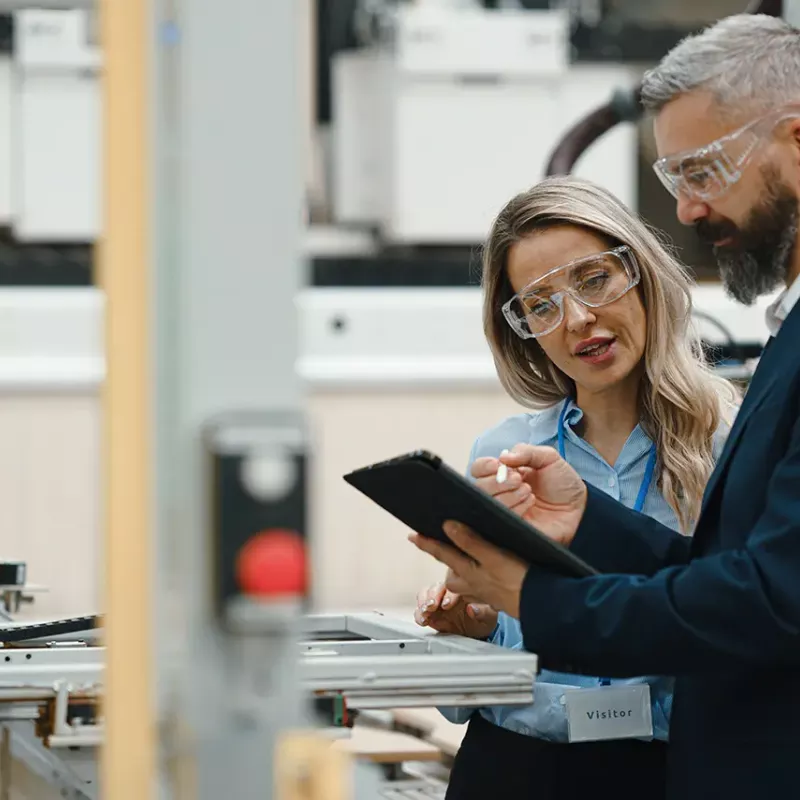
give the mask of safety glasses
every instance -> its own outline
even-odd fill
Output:
[[[634,255],[628,246],[621,246],[614,249],[578,259],[553,269],[517,293],[502,306],[502,312],[506,320],[517,335],[524,339],[541,337],[550,333],[560,326],[564,318],[564,300],[567,295],[587,307],[596,308],[615,302],[640,282],[640,273]]]
[[[675,199],[682,195],[702,201],[709,201],[719,197],[740,180],[746,168],[759,148],[769,139],[778,125],[788,119],[800,117],[800,106],[789,106],[768,113],[748,123],[729,134],[697,149],[684,151],[660,158],[653,165],[653,169],[663,185]]]

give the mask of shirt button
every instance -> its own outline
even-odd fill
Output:
[[[613,489],[616,484],[616,480],[614,476],[611,476],[608,481],[608,486]]]

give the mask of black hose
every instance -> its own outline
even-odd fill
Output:
[[[644,113],[641,104],[641,86],[632,89],[617,91],[611,100],[586,116],[573,126],[564,136],[551,155],[546,170],[546,175],[569,174],[579,158],[591,145],[619,123],[636,121]],[[782,16],[782,0],[752,0],[745,13],[759,13],[774,16]]]
[[[641,114],[640,88],[638,85],[634,90],[618,91],[611,100],[582,119],[567,132],[552,154],[546,170],[546,175],[569,174],[580,156],[598,139],[618,124],[627,121],[636,121]]]

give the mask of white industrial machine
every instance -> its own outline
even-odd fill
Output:
[[[12,56],[0,59],[0,175],[0,224],[8,224],[19,242],[93,242],[100,235],[102,139],[99,71],[102,66],[94,12],[85,8],[70,8],[70,4],[41,3],[26,9],[21,2],[14,16],[14,44]]]
[[[569,16],[566,10],[489,12],[478,8],[445,8],[416,3],[399,5],[394,16],[393,41],[339,54],[335,60],[333,82],[335,117],[331,164],[333,213],[337,222],[377,225],[388,242],[411,244],[473,244],[481,240],[494,213],[507,198],[542,176],[550,152],[563,133],[601,98],[638,80],[636,69],[613,64],[570,64]],[[0,147],[0,222],[8,222],[18,242],[93,242],[101,235],[101,57],[95,13],[78,2],[21,7],[14,13],[14,48],[0,64]],[[615,129],[584,158],[576,171],[603,184],[632,206],[636,204],[636,139],[632,126]]]
[[[638,83],[639,69],[615,63],[571,63],[568,13],[564,10],[488,10],[447,3],[401,3],[393,10],[387,36],[379,37],[368,47],[339,53],[333,61],[333,135],[330,164],[333,214],[339,224],[374,227],[380,239],[391,245],[476,245],[482,240],[495,213],[510,196],[544,175],[549,156],[565,132],[599,102]],[[94,243],[101,234],[101,63],[96,10],[63,0],[26,8],[26,2],[9,2],[14,11],[14,46],[12,56],[0,58],[0,112],[0,224],[6,223],[19,243]],[[637,141],[633,124],[617,125],[580,157],[574,171],[602,184],[636,208]],[[728,300],[718,285],[710,284],[695,291],[696,307],[750,347],[767,339],[761,308],[746,310]],[[353,290],[342,291],[331,307],[332,291],[312,289],[301,307],[325,305],[333,311],[354,298]],[[701,328],[713,343],[727,338],[707,317]],[[427,353],[425,342],[417,348],[412,332],[403,344],[413,356]],[[331,347],[346,348],[356,334],[329,336]],[[443,320],[450,312],[450,299],[440,292],[444,305],[436,312]],[[469,355],[485,362],[485,350],[481,342]],[[398,297],[392,289],[385,302],[392,305]],[[314,352],[301,352],[303,362],[318,355]],[[433,294],[424,307],[436,305]]]
[[[569,35],[570,21],[567,10],[489,10],[411,3],[396,7],[389,40],[378,39],[371,47],[338,53],[333,62],[332,206],[337,223],[375,225],[388,243],[410,245],[473,245],[483,240],[493,217],[506,200],[543,177],[549,156],[562,135],[602,99],[637,82],[637,69],[616,64],[571,64]],[[577,166],[577,173],[601,183],[630,205],[636,207],[636,135],[633,126],[621,126],[598,143]]]

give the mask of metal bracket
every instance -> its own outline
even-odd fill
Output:
[[[56,686],[56,696],[51,721],[52,731],[47,738],[47,745],[51,748],[66,747],[70,748],[100,746],[103,742],[105,730],[102,719],[98,719],[94,716],[97,712],[97,705],[93,703],[87,703],[84,697],[81,705],[91,706],[91,722],[76,715],[70,716],[70,687],[65,681],[60,681]]]

